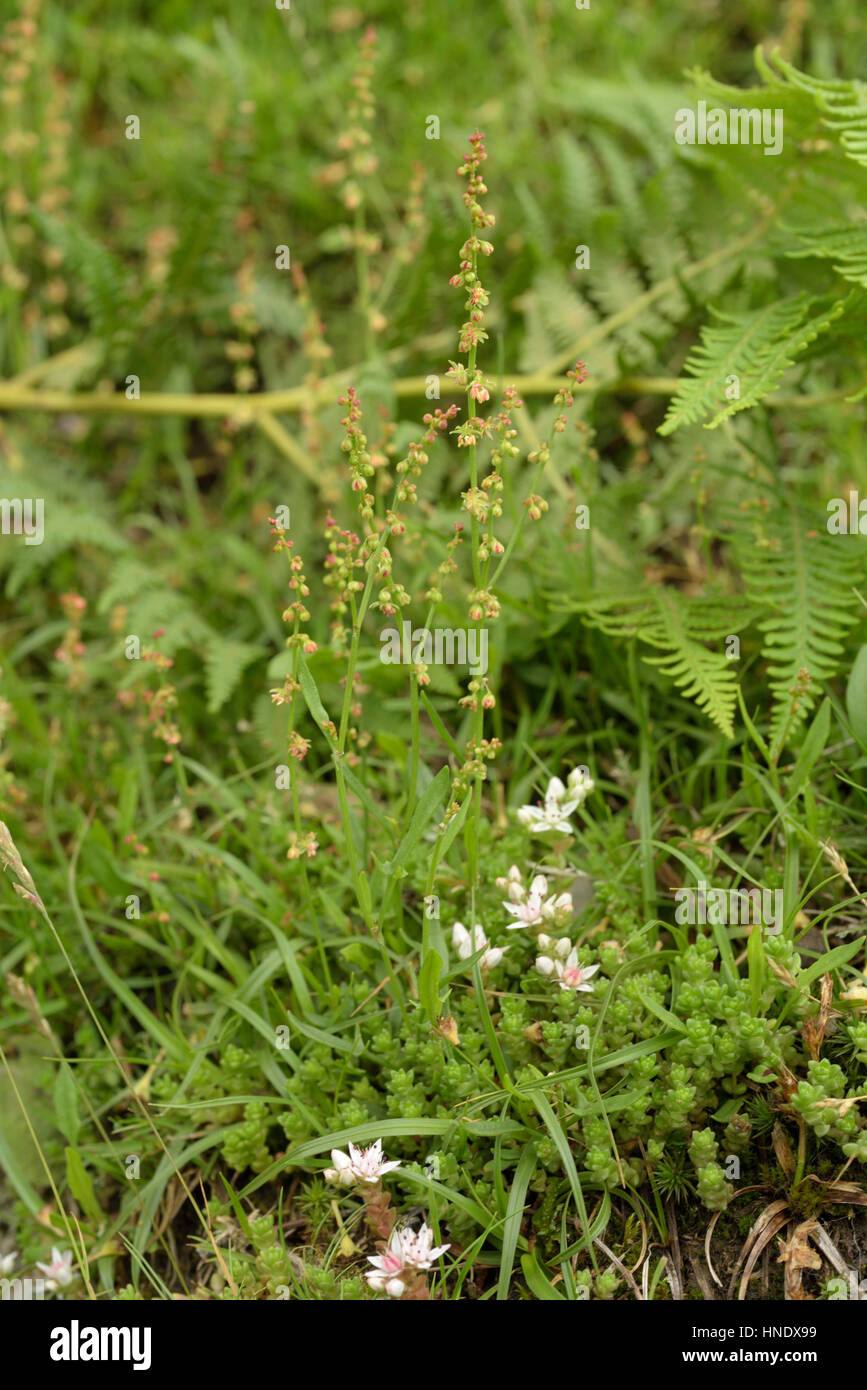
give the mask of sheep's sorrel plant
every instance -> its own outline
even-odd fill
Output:
[[[568,388],[555,393],[556,413],[547,440],[529,454],[529,491],[506,544],[495,533],[503,513],[503,471],[519,456],[512,416],[523,404],[513,387],[503,389],[500,412],[482,415],[495,388],[478,363],[478,351],[488,339],[484,324],[489,297],[479,274],[481,261],[495,249],[483,236],[496,220],[480,201],[487,192],[481,170],[487,157],[483,135],[476,131],[458,173],[465,178],[470,233],[460,250],[460,267],[449,283],[465,292],[465,317],[457,348],[464,361],[450,363],[446,375],[467,399],[463,415],[456,404],[424,414],[422,437],[409,443],[404,458],[377,473],[362,425],[362,406],[354,386],[339,401],[346,408],[344,445],[363,535],[341,528],[331,515],[327,522],[326,582],[333,591],[331,645],[335,658],[345,664],[340,679],[344,694],[338,719],[328,717],[305,658],[316,650],[316,644],[298,626],[311,617],[303,602],[309,594],[301,563],[275,519],[276,547],[290,553],[290,587],[297,595],[282,616],[294,626],[287,643],[293,654],[291,671],[271,699],[289,705],[289,752],[293,761],[303,761],[311,745],[296,729],[296,697],[300,694],[326,742],[332,761],[340,805],[343,850],[351,872],[360,917],[369,936],[381,945],[388,983],[389,951],[398,946],[388,925],[393,915],[398,926],[406,867],[424,832],[440,817],[422,884],[414,885],[426,906],[437,902],[438,870],[447,850],[462,828],[466,859],[465,884],[469,916],[474,919],[479,888],[479,828],[483,819],[482,784],[501,741],[485,737],[485,714],[497,704],[487,672],[489,629],[501,613],[496,587],[527,521],[539,521],[549,505],[538,492],[555,437],[564,432],[574,396]],[[397,661],[406,665],[410,691],[411,739],[407,793],[390,851],[381,845],[362,862],[358,816],[367,802],[357,778],[346,775],[367,743],[361,728],[360,671],[364,663],[364,623],[369,613],[405,628],[403,647],[393,626],[380,636],[397,643]],[[395,571],[393,548],[399,545],[424,554],[431,547],[417,518],[420,486],[431,446],[449,431],[465,454],[469,485],[460,496],[468,520],[455,522],[452,538],[440,541],[443,558],[420,601],[426,605],[421,629],[403,616],[414,602]],[[420,762],[422,700],[433,715],[425,695],[432,660],[460,656],[462,638],[466,664],[474,668],[473,652],[486,658],[457,704],[466,712],[456,738],[435,715],[444,760],[456,754],[434,777]],[[421,991],[432,1025],[441,1017],[439,982],[446,955],[437,912],[422,912],[419,969],[411,972],[413,994]],[[290,856],[315,852],[315,837],[300,828],[298,774],[291,762],[288,767],[295,821]],[[493,1029],[481,984],[480,961],[473,961],[481,1016],[502,1083],[508,1083],[508,1070]],[[442,609],[450,591],[466,586],[466,628],[455,633]],[[469,577],[463,578],[458,558],[466,539],[470,547]],[[578,386],[587,378],[583,362],[566,374]],[[394,995],[403,1008],[403,986],[394,978]]]

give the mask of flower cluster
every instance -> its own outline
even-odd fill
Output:
[[[369,521],[373,518],[375,498],[372,493],[366,491],[368,478],[373,477],[375,471],[367,445],[367,437],[361,427],[363,414],[355,387],[350,387],[346,395],[339,398],[339,404],[347,408],[347,414],[340,420],[345,429],[345,436],[341,444],[342,451],[348,455],[352,490],[364,494],[360,502],[359,511],[364,520]]]
[[[433,413],[428,412],[423,417],[423,422],[426,428],[421,441],[413,441],[409,443],[406,457],[397,463],[396,471],[400,478],[396,492],[396,500],[400,503],[414,503],[417,499],[417,490],[415,481],[421,476],[422,471],[428,460],[428,454],[423,446],[433,444],[439,435],[447,429],[449,422],[455,418],[458,413],[457,404],[451,404],[444,412],[438,406]]]
[[[330,605],[334,617],[331,623],[332,649],[338,658],[346,660],[349,650],[350,628],[345,619],[351,612],[352,596],[364,588],[363,582],[353,573],[364,564],[358,552],[360,543],[358,535],[352,531],[341,527],[330,513],[326,518],[325,538],[329,548],[324,561],[324,584],[335,592]]]
[[[477,254],[490,255],[493,250],[491,243],[480,238],[476,233],[494,225],[495,215],[484,211],[478,199],[488,191],[479,169],[487,157],[484,145],[484,135],[477,130],[470,138],[470,151],[457,171],[459,175],[467,176],[467,186],[462,196],[470,214],[472,234],[462,247],[460,271],[449,282],[456,287],[463,287],[467,292],[466,306],[468,317],[461,330],[459,349],[462,353],[469,353],[488,337],[481,326],[484,320],[484,309],[489,301],[488,293],[481,284],[476,273]],[[484,389],[481,379],[476,377],[474,365],[470,372],[471,386],[477,384]]]
[[[491,947],[483,927],[478,924],[474,926],[472,934],[461,922],[454,922],[452,934],[452,944],[457,950],[460,960],[466,960],[479,951],[484,951],[478,962],[482,971],[487,971],[499,965],[509,947]]]
[[[450,802],[443,825],[460,809],[460,798],[472,780],[483,781],[487,774],[486,762],[494,760],[502,747],[501,739],[496,738],[489,739],[470,739],[465,746],[465,761],[455,774],[452,783],[453,800]]]
[[[177,689],[170,681],[162,680],[155,689],[145,688],[140,693],[140,697],[148,712],[148,720],[152,727],[152,733],[168,747],[163,761],[171,765],[174,756],[172,750],[181,743],[180,730],[170,717],[170,713],[177,705]],[[155,648],[143,648],[141,652],[141,662],[152,662],[156,670],[162,672],[170,670],[175,663],[171,657]],[[153,638],[156,642],[165,635],[165,629],[155,629]]]
[[[81,659],[85,653],[85,646],[81,639],[81,621],[87,607],[87,601],[77,593],[69,592],[61,595],[60,601],[68,626],[61,644],[55,651],[55,659],[68,669],[67,681],[70,690],[81,688],[87,682],[87,674]]]
[[[288,836],[289,846],[286,853],[287,860],[296,860],[304,856],[308,858],[315,858],[319,848],[318,841],[314,832],[309,830],[301,839],[297,831],[291,831]]]
[[[503,906],[516,920],[508,924],[510,929],[540,927],[546,924],[561,925],[571,918],[573,911],[573,901],[570,893],[548,895],[548,881],[542,873],[533,877],[528,888],[524,883],[520,869],[513,864],[507,876],[496,879],[497,886],[508,894]]]
[[[350,1142],[348,1154],[336,1149],[330,1151],[334,1168],[325,1170],[324,1176],[327,1180],[348,1186],[355,1183],[368,1184],[377,1184],[385,1174],[394,1170],[401,1166],[400,1161],[385,1161],[382,1155],[382,1140],[380,1139],[366,1149],[362,1149]]]
[[[581,806],[595,785],[584,767],[577,767],[569,773],[566,786],[557,776],[551,778],[541,806],[526,805],[519,808],[517,813],[520,823],[530,828],[533,834],[545,834],[551,831],[556,831],[564,835],[570,835],[574,833],[568,817]]]
[[[429,1270],[435,1260],[448,1251],[450,1244],[433,1246],[433,1232],[424,1222],[417,1232],[410,1227],[394,1228],[383,1255],[368,1258],[373,1269],[365,1275],[372,1290],[386,1293],[391,1297],[404,1298],[419,1281],[419,1275]]]
[[[383,1158],[381,1138],[363,1150],[350,1142],[348,1154],[334,1148],[331,1153],[334,1166],[323,1173],[326,1180],[345,1186],[358,1186],[366,1202],[368,1225],[383,1236],[379,1255],[367,1257],[372,1269],[364,1274],[372,1291],[385,1293],[390,1297],[408,1300],[428,1299],[428,1291],[424,1276],[436,1260],[450,1248],[449,1244],[434,1246],[432,1230],[424,1222],[417,1231],[407,1225],[401,1227],[394,1224],[394,1216],[389,1207],[389,1198],[380,1188],[382,1177],[401,1166],[400,1161],[389,1161]]]
[[[441,602],[443,597],[441,583],[447,576],[456,572],[458,567],[452,553],[463,543],[464,522],[455,522],[453,535],[446,544],[446,556],[439,566],[436,574],[431,577],[429,588],[423,596],[426,601],[433,604]]]
[[[588,979],[598,971],[600,965],[580,966],[577,951],[566,937],[553,944],[554,956],[540,955],[536,961],[536,970],[544,976],[556,978],[561,989],[579,992],[593,992],[593,986],[587,983]],[[540,938],[539,945],[544,941],[549,948],[550,938]]]
[[[283,622],[293,622],[293,632],[286,640],[286,647],[291,648],[301,646],[306,654],[311,654],[317,650],[317,645],[308,634],[300,631],[300,624],[309,621],[310,614],[303,601],[310,593],[303,570],[303,562],[300,556],[293,555],[294,542],[286,539],[285,529],[276,518],[268,518],[272,533],[277,538],[272,550],[276,552],[284,551],[290,556],[290,572],[289,587],[296,596],[288,605],[282,614]]]

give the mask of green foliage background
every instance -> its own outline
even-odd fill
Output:
[[[864,867],[864,539],[827,535],[827,500],[867,486],[863,446],[867,269],[867,39],[856,0],[725,3],[576,10],[564,0],[307,6],[83,3],[44,6],[20,102],[4,102],[0,312],[0,492],[44,497],[48,528],[39,548],[2,541],[3,811],[59,935],[10,892],[2,914],[1,969],[28,982],[54,1037],[45,1062],[20,992],[4,998],[0,1036],[9,1067],[0,1082],[6,1210],[26,1258],[43,1258],[46,1169],[84,1225],[93,1281],[106,1295],[196,1287],[213,1296],[361,1297],[360,1269],[346,1264],[317,1165],[332,1145],[378,1138],[406,1163],[400,1200],[422,1197],[459,1252],[443,1296],[546,1298],[613,1295],[583,1224],[634,1256],[638,1217],[665,1224],[664,1201],[676,1196],[685,1221],[727,1200],[714,1143],[738,1147],[744,1114],[760,1136],[781,1116],[824,1178],[865,1155],[857,1109],[828,1127],[823,1098],[863,1092],[864,1028],[845,1006],[822,1060],[808,1058],[799,1026],[819,1013],[813,981],[833,971],[837,993],[862,981],[861,903],[824,848],[831,840],[856,880]],[[591,763],[599,790],[572,854],[597,891],[576,924],[604,968],[604,1009],[537,998],[510,961],[495,1022],[517,1090],[501,1114],[491,1042],[442,931],[438,944],[464,1051],[448,1055],[422,1007],[401,1016],[374,945],[359,937],[325,743],[315,738],[306,814],[322,823],[311,898],[285,857],[288,817],[272,771],[284,755],[285,719],[267,692],[285,674],[283,566],[269,551],[267,517],[286,504],[313,583],[311,675],[329,712],[342,698],[319,571],[325,511],[352,525],[334,391],[319,412],[320,455],[297,406],[278,413],[278,436],[251,424],[227,342],[252,342],[253,392],[303,387],[308,309],[273,257],[283,243],[302,267],[332,353],[322,370],[357,386],[372,431],[381,406],[405,448],[427,403],[418,379],[444,372],[457,338],[452,274],[466,224],[455,167],[474,127],[486,130],[495,251],[485,276],[492,298],[485,370],[526,380],[525,451],[549,430],[554,379],[580,355],[591,374],[545,487],[551,509],[516,551],[491,649],[501,755],[491,771],[479,849],[497,874],[529,852],[509,815],[556,771]],[[414,996],[428,841],[404,847],[405,884],[389,879],[407,784],[407,681],[378,662],[374,631],[361,663],[369,730],[357,817],[375,891],[387,905],[387,956]],[[700,880],[706,833],[718,836],[716,873],[787,890],[786,937],[760,957],[723,935],[677,937],[661,865]],[[373,295],[384,324],[371,352],[359,311],[351,225],[336,175],[360,33],[373,24],[379,38],[366,229],[379,239]],[[140,681],[122,657],[121,635],[155,631],[174,666],[183,754],[169,767],[122,697]],[[699,99],[783,110],[785,151],[676,145],[673,113]],[[413,594],[440,561],[467,482],[458,450],[442,450],[425,473],[423,532],[400,574]],[[165,1250],[161,1217],[174,1164],[208,1181],[209,1218],[238,1227],[227,1281],[191,1211],[183,1253]],[[233,396],[210,413],[20,407],[15,391],[121,393],[130,373],[150,392]],[[60,595],[82,594],[85,684],[76,691],[55,654],[67,630]],[[458,746],[469,736],[454,677],[437,672],[428,697]],[[771,1057],[802,1079],[800,1108],[767,1099],[756,1069]],[[128,1100],[99,1026],[143,1089],[169,1157]],[[419,796],[449,756],[426,723]],[[449,921],[465,909],[458,848],[448,854]],[[788,1178],[765,1141],[752,1176],[781,1189]],[[521,461],[507,482],[507,517],[514,526],[530,472]],[[280,1181],[287,1149],[304,1180],[286,1211]],[[595,1031],[591,1062],[575,1064],[574,1033],[583,1021]],[[121,1181],[119,1155],[142,1155],[142,1188]],[[22,1128],[12,1080],[26,1100],[46,1163]],[[491,872],[480,907],[487,925],[501,909]],[[274,1053],[274,1028],[289,1018],[293,1049]],[[232,317],[239,297],[253,305],[254,334]],[[129,893],[150,904],[140,923],[122,914]],[[457,625],[461,599],[448,595],[441,613]],[[578,504],[590,506],[590,532],[574,528]],[[587,244],[592,269],[575,269],[576,246]],[[432,1184],[423,1161],[435,1149],[441,1176]],[[141,140],[123,138],[131,113],[141,121]],[[787,996],[780,969],[802,984]]]

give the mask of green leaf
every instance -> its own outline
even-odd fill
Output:
[[[860,648],[853,664],[848,680],[846,692],[846,701],[847,715],[855,735],[862,747],[867,748],[867,644]]]
[[[430,822],[436,809],[444,802],[451,779],[451,773],[447,767],[443,767],[430,783],[416,805],[410,824],[397,853],[391,863],[383,864],[383,871],[391,875],[404,864]]]
[[[418,977],[418,988],[419,998],[432,1024],[436,1023],[442,1011],[442,1003],[438,994],[438,985],[443,963],[436,950],[430,949],[423,962]]]
[[[359,902],[364,919],[368,922],[372,919],[373,913],[373,907],[370,886],[365,871],[361,870],[358,874],[356,884]]]
[[[713,1119],[722,1124],[728,1123],[741,1107],[743,1103],[743,1097],[735,1096],[725,1101],[711,1117]]]
[[[521,1153],[509,1193],[503,1232],[502,1252],[496,1297],[497,1301],[507,1300],[521,1223],[525,1207],[527,1190],[538,1161],[535,1144],[528,1143]]]
[[[77,1149],[68,1146],[65,1150],[67,1182],[68,1187],[88,1218],[97,1224],[101,1223],[103,1215],[95,1195],[91,1178],[87,1172]]]
[[[854,941],[835,947],[821,956],[806,969],[799,973],[797,979],[799,986],[806,989],[820,976],[847,963],[863,946],[863,939],[859,938]]]
[[[74,1146],[77,1142],[80,1126],[76,1085],[71,1069],[66,1062],[62,1060],[56,1076],[53,1093],[54,1107],[58,1127],[70,1145]]]
[[[757,1017],[760,1010],[761,998],[765,985],[767,971],[766,958],[761,929],[758,925],[754,925],[747,942],[747,955],[751,1005],[753,1014]]]
[[[539,1265],[534,1254],[521,1255],[522,1269],[529,1288],[540,1301],[566,1301],[565,1297],[549,1280]]]
[[[531,1098],[557,1149],[576,1203],[576,1207],[581,1225],[581,1245],[588,1249],[595,1268],[596,1262],[595,1253],[588,1227],[587,1213],[582,1190],[571,1148],[561,1125],[547,1097],[540,1091],[530,1092]]]
[[[299,649],[297,673],[303,696],[314,721],[328,740],[329,744],[333,745],[333,738],[324,728],[325,724],[331,722],[319,695],[318,689],[303,654]]]
[[[634,980],[633,986],[648,1010],[656,1016],[669,1027],[683,1034],[687,1031],[685,1023],[658,1002],[650,990],[645,990]]]
[[[823,701],[804,740],[787,786],[787,792],[790,797],[796,795],[808,780],[813,767],[821,755],[827,743],[830,730],[831,704],[827,696]]]

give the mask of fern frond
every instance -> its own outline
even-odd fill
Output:
[[[813,77],[798,70],[775,51],[772,56],[773,68],[758,53],[756,60],[759,71],[769,82],[783,80],[783,86],[808,94],[821,114],[824,127],[835,133],[840,146],[847,157],[863,165],[867,165],[867,85],[858,80],[825,80]]]
[[[86,548],[91,558],[99,551],[107,555],[126,554],[129,545],[113,520],[101,485],[92,479],[83,478],[60,460],[46,460],[35,447],[28,452],[26,483],[27,495],[42,500],[44,508],[44,537],[41,544],[26,547],[23,542],[3,546],[0,556],[0,575],[6,574],[5,592],[11,599],[31,586],[46,584],[45,573],[56,568],[59,557],[70,551]],[[21,496],[25,476],[8,467],[0,467],[0,497]]]
[[[245,642],[229,639],[211,632],[204,653],[208,713],[217,713],[228,700],[239,682],[246,667],[263,654],[263,648]]]
[[[796,233],[799,245],[784,252],[788,257],[800,259],[814,257],[834,262],[833,269],[844,278],[867,289],[867,220],[856,223],[832,227],[813,232],[801,231]]]
[[[694,699],[696,703],[728,738],[734,737],[733,721],[737,695],[737,684],[732,663],[723,651],[711,649],[691,636],[690,630],[698,618],[697,605],[675,602],[673,592],[658,591],[656,622],[639,634],[644,641],[665,650],[665,656],[643,658],[648,664],[655,665],[681,689],[685,697]]]
[[[765,545],[750,544],[743,536],[737,543],[749,598],[772,612],[757,625],[764,635],[763,654],[769,663],[768,678],[775,699],[771,717],[771,743],[777,754],[817,700],[819,686],[838,671],[845,637],[857,618],[858,599],[853,589],[864,569],[853,546],[844,537],[817,530],[790,505],[775,511],[764,523]],[[810,686],[803,688],[804,676],[809,676]]]
[[[684,366],[689,378],[681,382],[658,433],[668,435],[681,426],[712,416],[706,427],[714,428],[733,414],[755,405],[774,388],[782,374],[793,365],[801,353],[844,312],[847,300],[837,300],[814,315],[811,311],[819,301],[803,293],[742,314],[731,314],[711,309],[720,326],[706,325],[701,331],[701,345],[694,348]],[[735,388],[738,392],[737,398],[727,398]]]
[[[74,283],[93,335],[112,348],[131,340],[133,329],[132,320],[138,297],[133,288],[132,278],[120,260],[79,226],[69,221],[60,221],[35,208],[31,215],[46,243],[59,249],[63,254],[67,277]]]
[[[598,324],[599,319],[594,309],[576,291],[562,270],[548,269],[538,275],[532,288],[520,299],[525,316],[525,336],[521,351],[520,366],[522,370],[531,372],[540,368],[550,361],[553,351],[563,351],[576,340]],[[603,351],[600,371],[613,371],[615,367],[613,353]]]
[[[569,225],[579,243],[587,240],[595,217],[602,203],[599,173],[594,160],[570,132],[564,130],[559,133],[557,141],[560,166],[560,184],[562,201]]]
[[[723,641],[749,622],[754,613],[749,605],[739,604],[734,619],[730,602],[713,599],[687,597],[675,590],[656,587],[639,591],[627,590],[595,596],[592,600],[565,605],[576,609],[588,624],[611,636],[636,638],[664,654],[659,656],[642,656],[645,662],[656,667],[705,713],[727,738],[733,737],[737,687],[733,664],[721,648]]]
[[[588,136],[588,141],[594,150],[605,173],[613,202],[623,215],[625,228],[631,233],[637,233],[641,223],[640,185],[635,164],[620,147],[615,140],[599,129],[593,129]]]

